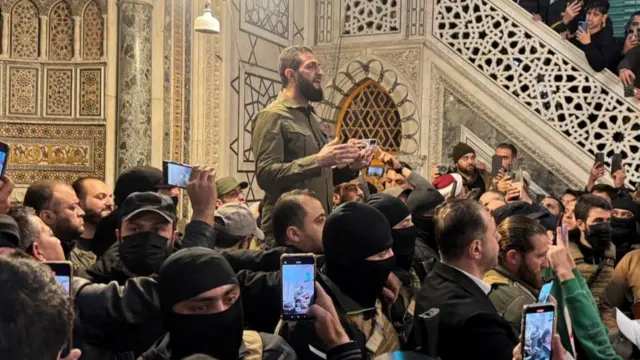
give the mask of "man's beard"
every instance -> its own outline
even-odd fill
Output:
[[[314,102],[319,102],[323,100],[323,92],[322,88],[314,88],[313,81],[309,81],[298,73],[296,77],[296,81],[299,87],[299,91],[302,96],[309,101]]]
[[[532,287],[536,289],[540,289],[542,285],[542,281],[541,276],[536,274],[528,268],[527,264],[523,260],[517,270],[518,276],[523,282]]]
[[[103,218],[102,213],[102,211],[96,212],[95,210],[91,209],[85,209],[85,214],[83,217],[85,223],[93,225],[97,225],[99,221]]]

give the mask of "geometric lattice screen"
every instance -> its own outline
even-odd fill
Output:
[[[372,79],[366,79],[364,82],[353,88],[343,106],[338,117],[338,130],[344,143],[349,139],[376,139],[379,147],[384,151],[394,153],[400,151],[401,135],[401,118],[396,105],[385,89]]]
[[[586,71],[535,33],[522,25],[520,21],[500,7],[500,0],[435,0],[433,15],[433,36],[446,45],[523,105],[531,110],[574,144],[593,156],[597,152],[605,152],[607,160],[614,153],[621,153],[625,164],[632,168],[627,177],[633,185],[640,183],[640,136],[639,115],[634,108],[628,105],[623,97]]]

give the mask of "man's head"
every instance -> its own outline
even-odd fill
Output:
[[[562,203],[565,208],[571,203],[576,201],[578,197],[582,196],[584,193],[583,191],[570,189],[566,189],[565,192],[562,197]]]
[[[100,179],[89,177],[83,177],[76,180],[72,185],[73,188],[80,202],[80,206],[85,213],[84,218],[84,223],[95,226],[103,218],[110,214],[114,210],[113,195],[105,183]]]
[[[451,200],[436,208],[435,221],[435,232],[442,260],[451,263],[461,263],[476,268],[483,273],[487,272],[497,264],[499,248],[498,243],[500,236],[496,229],[495,221],[489,212],[476,201],[470,200]]]
[[[328,217],[322,234],[325,253],[327,275],[338,287],[341,291],[354,300],[361,306],[366,308],[374,306],[383,289],[385,283],[391,271],[395,266],[394,254],[392,250],[393,240],[391,227],[388,221],[380,211],[366,204],[354,202],[348,202],[335,209]]]
[[[456,164],[457,172],[467,175],[471,175],[475,173],[476,169],[476,154],[474,149],[465,143],[459,142],[454,148],[452,154],[454,163]]]
[[[214,250],[198,247],[179,250],[169,257],[158,271],[158,290],[163,321],[170,335],[172,358],[180,359],[193,354],[206,354],[218,359],[226,359],[237,358],[242,341],[244,321],[240,289],[235,273],[227,261]]]
[[[246,203],[246,199],[243,193],[244,189],[248,188],[248,182],[238,182],[235,178],[228,176],[230,177],[224,177],[216,180],[216,184],[217,198],[216,207],[218,208],[225,204],[230,203]]]
[[[51,229],[39,218],[31,207],[17,206],[10,209],[8,215],[12,217],[18,225],[20,230],[20,243],[19,248],[35,258],[39,261],[65,261],[65,255],[59,239],[55,237]]]
[[[385,189],[389,189],[395,187],[399,187],[403,189],[413,189],[414,187],[408,183],[406,179],[402,174],[397,172],[393,168],[389,168],[385,175]],[[403,167],[412,170],[412,168],[408,164],[404,162],[400,162]]]
[[[496,147],[495,151],[495,155],[502,157],[502,167],[506,170],[517,162],[517,148],[513,144],[509,143],[501,143]]]
[[[638,30],[640,27],[640,11],[637,11],[630,15],[628,22],[625,26],[625,35],[629,36],[630,35],[635,35]]]
[[[585,8],[586,14],[586,20],[590,31],[596,32],[605,27],[607,16],[608,18],[609,2],[606,0],[596,0],[587,4]]]
[[[517,215],[506,218],[498,227],[498,231],[500,235],[500,246],[499,263],[507,270],[518,277],[527,284],[537,289],[541,288],[542,282],[541,274],[543,269],[548,267],[547,253],[549,249],[549,243],[545,228],[536,221],[525,215]]]
[[[85,214],[80,206],[78,197],[72,187],[66,184],[57,181],[43,180],[33,184],[28,188],[24,198],[24,205],[33,208],[38,216],[50,227],[56,237],[61,240],[65,253],[69,253],[73,248],[77,239],[84,231],[84,222],[83,218]]]
[[[614,199],[612,202],[613,212],[612,210],[611,224],[613,232],[613,240],[617,245],[625,242],[633,242],[636,236],[636,225],[638,217],[638,206],[631,197],[625,196],[621,196]]]
[[[547,196],[541,201],[540,205],[548,209],[551,214],[559,217],[560,215],[564,213],[564,206],[562,203],[562,201],[552,196]]]
[[[578,229],[580,229],[582,239],[586,241],[587,246],[591,247],[598,253],[604,252],[611,241],[612,229],[610,224],[612,209],[611,204],[606,200],[597,196],[588,194],[580,197],[576,202],[575,208],[574,212]]]
[[[321,203],[315,198],[315,194],[309,190],[295,190],[282,194],[275,204],[272,213],[272,224],[275,238],[277,243],[284,246],[292,246],[302,251],[319,254],[324,252],[322,241],[323,228],[325,224],[326,215]]]
[[[31,259],[25,259],[9,257],[0,257],[0,324],[0,352],[4,359],[39,360],[48,359],[58,359],[61,351],[71,332],[74,314],[71,299],[64,289],[56,281],[50,269],[46,266],[38,263]]]
[[[352,181],[340,184],[334,187],[334,192],[333,201],[335,207],[343,203],[351,201],[364,202],[364,193],[357,180],[352,180]]]
[[[593,195],[598,196],[606,200],[611,203],[611,202],[615,195],[616,190],[611,185],[605,184],[597,184],[595,185],[594,185],[591,191],[592,196]]]
[[[173,202],[177,206],[179,195],[179,188],[164,184],[162,170],[147,166],[137,166],[128,169],[121,173],[117,178],[114,190],[114,203],[119,208],[128,196],[135,192],[156,192],[171,197]]]
[[[279,74],[284,88],[291,88],[298,92],[304,99],[314,102],[318,102],[323,100],[323,93],[321,85],[322,77],[323,73],[317,60],[311,48],[303,45],[294,45],[283,50],[280,55],[279,62]]]
[[[260,240],[264,240],[264,233],[258,228],[254,215],[247,205],[243,203],[227,203],[216,210],[215,217],[215,229],[217,230],[216,245],[217,248],[228,248],[235,247],[241,249],[248,249],[251,241],[254,237]]]
[[[396,263],[398,267],[407,271],[411,269],[415,255],[415,245],[417,230],[412,221],[412,217],[409,209],[403,201],[397,198],[387,194],[375,194],[368,198],[366,203],[378,210],[383,214],[389,223],[392,229],[393,244],[392,249],[396,258]]]
[[[170,253],[174,242],[178,235],[176,230],[176,209],[170,197],[153,192],[145,192],[130,194],[123,203],[121,209],[121,224],[115,235],[118,239],[120,258],[125,266],[136,275],[145,276],[155,273]]]
[[[9,253],[13,252],[13,250],[20,247],[20,242],[21,238],[20,233],[20,228],[14,218],[8,215],[4,214],[0,214],[0,256]]]
[[[504,202],[504,194],[498,191],[496,191],[490,190],[492,191],[487,191],[482,194],[479,199],[479,201],[483,206],[487,207],[487,205],[491,202],[495,200],[499,200]]]

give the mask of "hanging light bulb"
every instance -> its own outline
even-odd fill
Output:
[[[211,0],[207,0],[205,3],[204,13],[195,20],[194,28],[196,32],[211,34],[215,34],[220,33],[220,21],[212,15],[211,4]]]

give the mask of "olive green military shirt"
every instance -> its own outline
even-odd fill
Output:
[[[284,92],[280,92],[278,98],[258,113],[252,124],[252,147],[255,157],[257,183],[265,193],[262,217],[262,228],[267,237],[267,242],[272,241],[271,214],[275,202],[281,194],[296,189],[308,189],[313,191],[327,213],[331,210],[333,186],[332,168],[321,168],[317,162],[317,153],[328,143],[328,139],[320,126],[320,118],[316,116],[311,106],[300,104],[288,96]]]

